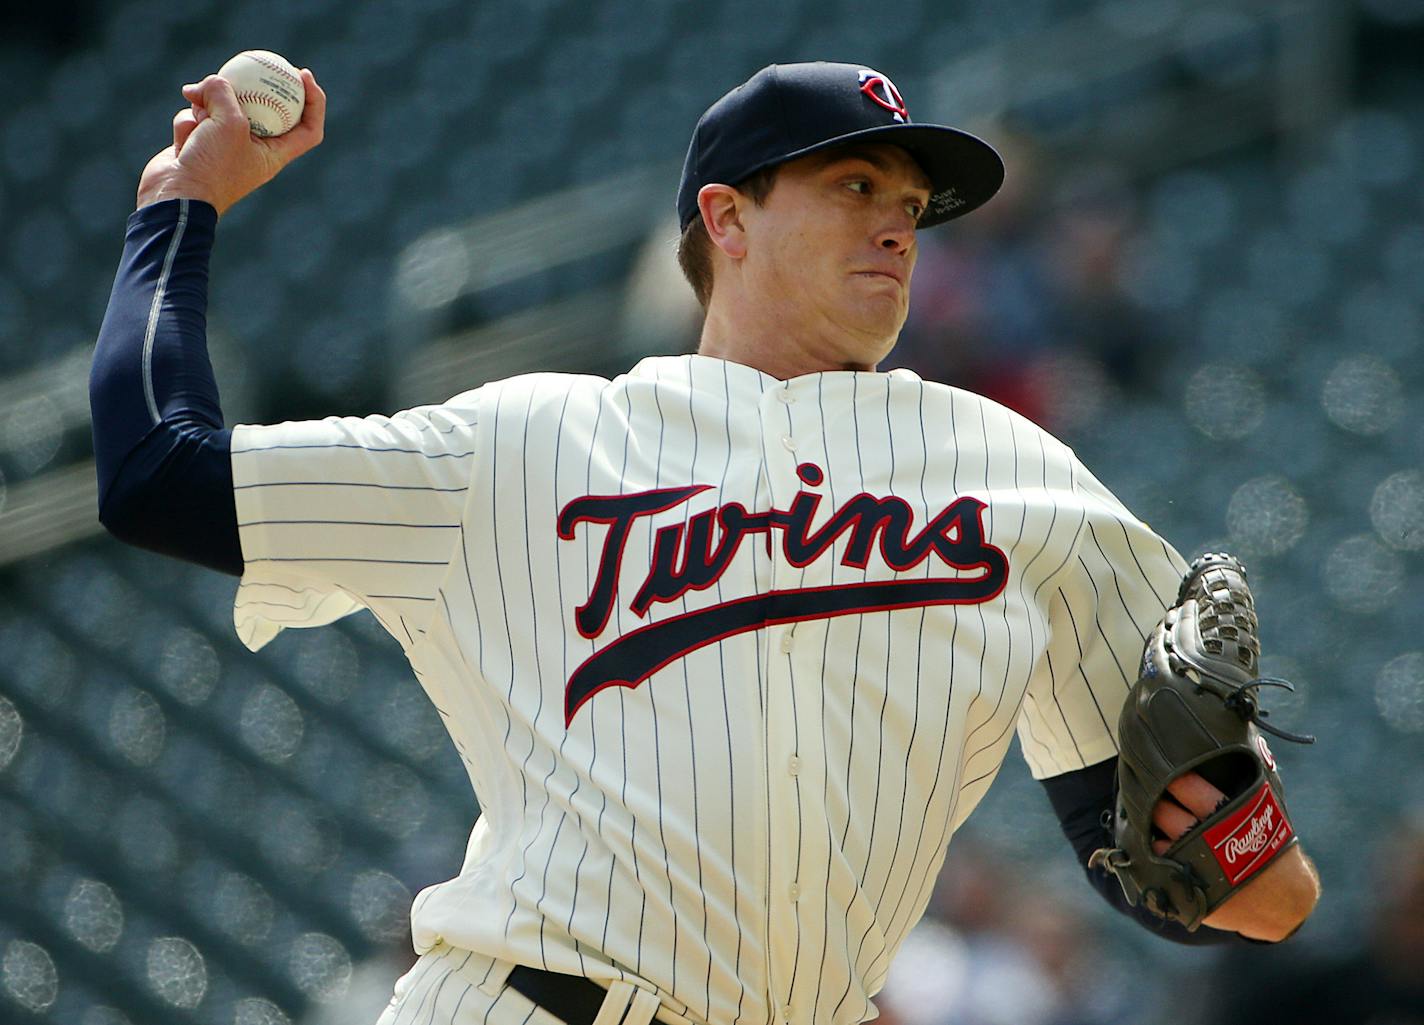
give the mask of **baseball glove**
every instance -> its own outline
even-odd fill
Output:
[[[1259,649],[1257,620],[1243,565],[1231,555],[1208,554],[1191,563],[1176,600],[1146,642],[1140,676],[1131,689],[1117,725],[1120,747],[1112,833],[1115,846],[1096,850],[1088,864],[1114,872],[1132,906],[1142,905],[1159,917],[1176,920],[1191,931],[1270,862],[1298,842],[1286,812],[1277,766],[1260,730],[1299,743],[1313,743],[1315,738],[1293,734],[1266,724],[1257,694],[1263,685],[1295,689],[1285,680],[1257,677]],[[1189,771],[1198,773],[1226,795],[1225,803],[1160,854],[1154,853],[1153,810],[1173,780]]]

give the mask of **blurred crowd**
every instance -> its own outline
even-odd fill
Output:
[[[1166,942],[1142,932],[1115,943],[1097,925],[1099,917],[1085,911],[1078,894],[1056,893],[990,848],[955,840],[925,918],[906,941],[877,1002],[884,1025],[1142,1025],[1147,1022],[1206,1025],[1424,1025],[1424,820],[1381,831],[1370,877],[1378,904],[1359,938],[1308,925],[1285,945],[1226,944],[1203,957],[1189,948],[1162,949]],[[1149,965],[1175,956],[1194,967],[1172,978]],[[1333,899],[1327,877],[1325,901]]]
[[[1117,169],[1107,165],[1079,167],[1059,175],[1027,139],[995,134],[1008,170],[1004,188],[989,205],[950,230],[920,235],[920,255],[913,281],[911,313],[899,343],[886,364],[908,367],[928,379],[946,382],[993,398],[1053,431],[1068,431],[1089,421],[1117,391],[1144,398],[1155,391],[1154,356],[1165,339],[1122,288],[1124,266],[1131,258],[1130,244],[1138,228],[1135,192]]]
[[[1373,856],[1372,876],[1375,907],[1361,935],[1316,936],[1313,943],[1253,950],[1236,971],[1222,974],[1210,1025],[1232,1025],[1243,1022],[1261,1025],[1416,1025],[1424,1024],[1424,820],[1415,820],[1381,830]]]
[[[1141,1008],[1127,966],[1111,954],[1079,904],[1056,894],[989,848],[958,839],[953,844],[925,918],[908,937],[890,971],[885,989],[876,1002],[885,1025],[1109,1025],[1139,1021]],[[1091,895],[1085,882],[1080,895]]]

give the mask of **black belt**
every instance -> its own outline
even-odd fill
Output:
[[[593,1025],[607,994],[606,989],[584,977],[550,972],[519,965],[514,967],[507,979],[507,984],[534,1003],[569,1025]]]

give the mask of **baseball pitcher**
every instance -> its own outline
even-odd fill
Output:
[[[398,984],[380,1025],[550,1022],[810,1025],[868,1021],[895,951],[924,911],[949,840],[987,792],[1016,733],[1092,884],[1115,906],[1172,941],[1280,941],[1308,917],[1320,890],[1291,822],[1264,726],[1254,610],[1243,566],[1223,555],[1188,564],[1101,485],[1065,445],[1000,404],[902,370],[878,371],[906,319],[918,234],[974,211],[996,193],[1005,172],[996,150],[966,131],[913,121],[904,96],[884,73],[853,64],[768,66],[710,106],[694,130],[677,194],[681,262],[707,313],[697,354],[646,358],[617,379],[532,373],[392,415],[225,428],[205,345],[208,262],[222,214],[321,141],[326,99],[309,69],[301,124],[280,137],[253,136],[227,82],[215,76],[185,87],[171,142],[144,170],[90,380],[102,521],[120,539],[238,576],[234,626],[248,648],[368,608],[400,644],[462,757],[482,810],[457,875],[418,894],[411,915],[420,960]]]

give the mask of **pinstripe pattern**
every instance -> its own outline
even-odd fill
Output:
[[[241,638],[255,649],[286,627],[319,625],[367,606],[401,643],[462,756],[483,810],[460,874],[419,894],[412,915],[417,946],[647,986],[659,992],[665,1020],[700,1023],[861,1022],[902,940],[923,912],[950,837],[987,792],[1016,732],[1033,774],[1041,779],[1113,756],[1113,725],[1147,628],[1160,617],[1185,565],[1175,551],[1136,519],[1059,443],[1022,418],[976,395],[921,381],[911,373],[810,375],[784,382],[726,361],[690,356],[648,359],[616,381],[554,375],[519,377],[395,416],[236,428],[232,460],[246,570],[234,606]],[[984,538],[1008,559],[1007,585],[991,600],[779,620],[685,650],[637,685],[599,689],[565,722],[565,685],[578,668],[622,636],[754,596],[878,583],[974,578],[935,554],[893,568],[874,544],[864,565],[848,558],[857,527],[802,565],[788,558],[779,520],[748,533],[720,574],[635,611],[631,606],[666,535],[681,546],[671,569],[686,572],[696,516],[738,504],[748,516],[790,510],[799,496],[819,495],[810,535],[859,494],[904,502],[912,537],[961,497],[982,501]],[[694,483],[705,491],[627,524],[618,564],[603,562],[610,525],[584,519],[560,540],[558,514],[579,497],[629,495]],[[458,974],[429,957],[412,974],[390,1025],[481,1020],[492,1005],[465,1000]],[[617,584],[605,626],[591,638],[578,632],[574,609],[590,600],[602,568]],[[819,484],[797,475],[806,462],[825,472]]]
[[[490,986],[490,981],[506,973],[507,966],[489,958],[441,944],[420,958],[412,969],[396,983],[393,998],[376,1025],[558,1025],[557,1019],[511,988]]]

